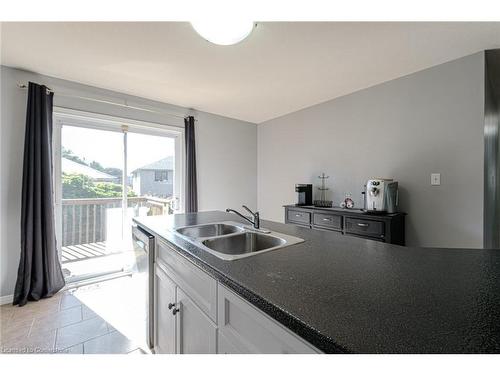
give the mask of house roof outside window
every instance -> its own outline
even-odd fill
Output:
[[[98,181],[114,182],[118,180],[118,177],[102,172],[88,166],[81,164],[69,159],[63,157],[61,165],[62,172],[66,174],[81,174],[87,176],[93,180]]]
[[[156,171],[161,170],[173,170],[174,168],[173,164],[174,160],[172,155],[143,166],[132,171],[133,174],[136,173],[141,170],[152,170]]]

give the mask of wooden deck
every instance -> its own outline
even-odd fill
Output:
[[[81,244],[77,245],[63,246],[62,249],[61,259],[62,263],[66,263],[84,260],[92,258],[100,257],[110,255],[115,253],[119,251],[111,251],[107,247],[105,242],[96,242],[94,243]]]

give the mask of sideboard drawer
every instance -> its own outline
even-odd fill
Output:
[[[287,219],[289,222],[293,222],[303,224],[309,224],[310,222],[310,213],[308,212],[296,210],[288,210],[287,213]]]
[[[342,217],[343,216],[326,213],[313,213],[313,224],[317,226],[327,227],[328,228],[341,230],[342,228]]]
[[[385,242],[405,246],[405,213],[386,214],[380,213],[368,214],[359,209],[343,209],[339,207],[326,208],[322,207],[289,205],[285,205],[284,218],[284,222],[316,230],[320,230],[340,233],[344,235],[357,236],[373,240],[377,240]]]
[[[383,238],[385,237],[385,223],[382,221],[371,220],[365,219],[361,219],[346,217],[345,220],[345,229],[346,233],[360,234],[362,235]]]

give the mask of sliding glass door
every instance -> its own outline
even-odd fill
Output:
[[[64,112],[55,114],[56,150],[55,170],[58,180],[56,194],[58,225],[58,241],[63,269],[67,281],[79,281],[90,278],[134,271],[136,255],[131,240],[132,218],[136,216],[169,215],[180,209],[181,173],[180,146],[181,132],[152,125],[95,115],[70,112]]]
[[[125,238],[131,238],[132,218],[138,216],[167,215],[171,214],[179,207],[178,196],[174,193],[176,173],[175,162],[175,138],[134,132],[130,132],[126,135],[127,141],[126,163],[128,172],[126,188],[129,196],[125,219],[124,233]]]

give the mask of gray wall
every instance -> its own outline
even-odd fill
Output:
[[[108,104],[58,96],[57,92],[61,92],[115,102],[128,103],[129,105],[182,114],[186,114],[188,109],[54,78],[2,66],[0,72],[1,99],[0,104],[1,113],[0,136],[0,174],[1,178],[0,205],[0,297],[12,295],[18,266],[20,247],[20,223],[22,168],[26,99],[27,92],[18,88],[16,83],[25,83],[30,80],[42,84],[46,84],[56,92],[54,102],[56,106],[175,126],[183,126],[183,119],[149,112],[134,110]],[[256,158],[257,125],[204,112],[190,111],[196,118],[199,201],[199,210],[218,209],[240,205],[245,202],[254,207],[257,203],[256,188],[257,163]]]
[[[333,199],[337,205],[345,192],[351,192],[358,207],[362,206],[361,192],[365,181],[371,177],[387,177],[399,180],[401,209],[407,213],[407,241],[409,245],[444,247],[483,247],[483,204],[484,108],[484,53],[478,53],[397,79],[263,123],[258,126],[258,206],[264,219],[283,221],[283,204],[295,203],[294,183],[309,183],[318,184],[317,175],[324,172],[331,176],[329,186],[333,191]],[[432,172],[441,173],[441,186],[430,186],[430,176]]]

